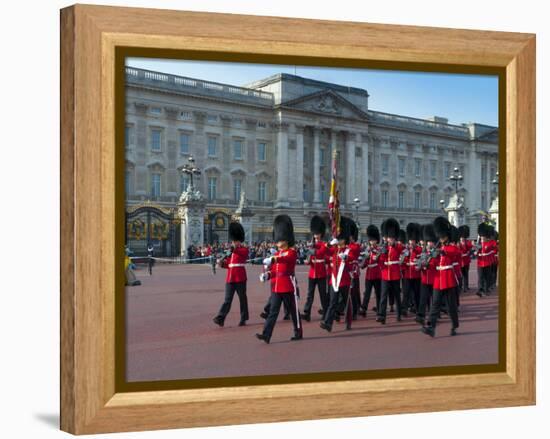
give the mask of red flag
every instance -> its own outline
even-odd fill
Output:
[[[331,223],[331,227],[332,237],[335,238],[337,237],[340,231],[340,221],[339,198],[339,192],[337,188],[337,152],[334,150],[332,160],[332,175],[330,191],[328,207],[329,216]]]

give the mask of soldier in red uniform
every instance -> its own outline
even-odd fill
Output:
[[[345,312],[346,330],[351,329],[352,311],[348,298],[351,284],[351,273],[354,263],[353,254],[349,246],[352,229],[351,220],[346,217],[341,217],[340,222],[340,231],[337,237],[331,241],[331,246],[329,247],[332,263],[330,303],[324,319],[319,326],[329,332],[332,330],[332,325],[338,311],[339,303],[340,299],[345,305]]]
[[[457,306],[460,307],[460,294],[462,291],[463,286],[462,283],[462,272],[461,268],[462,262],[462,255],[461,250],[459,246],[459,240],[460,240],[458,228],[451,224],[451,234],[450,243],[458,248],[460,253],[456,255],[456,260],[452,263],[457,281],[458,285],[456,290]]]
[[[433,288],[433,298],[429,318],[430,327],[424,326],[421,331],[434,338],[436,327],[443,301],[446,301],[448,312],[452,322],[452,327],[450,335],[454,336],[459,325],[456,294],[458,283],[455,273],[453,262],[458,260],[461,255],[460,251],[457,246],[451,244],[451,225],[447,219],[443,217],[437,217],[434,221],[434,229],[436,236],[439,240],[439,259],[436,269],[437,274],[434,279]]]
[[[350,260],[352,261],[351,282],[350,292],[351,296],[352,312],[352,320],[356,320],[359,312],[361,302],[360,293],[360,269],[359,262],[361,251],[361,246],[358,241],[359,230],[354,220],[350,219],[351,232],[349,248],[350,248]]]
[[[478,227],[478,232],[481,242],[480,249],[476,250],[477,258],[477,263],[479,271],[479,290],[476,294],[480,297],[482,297],[489,294],[489,289],[491,285],[492,274],[491,272],[494,261],[494,257],[496,249],[496,245],[495,241],[491,240],[491,236],[492,230],[490,225],[486,223],[481,223]]]
[[[362,266],[365,270],[365,289],[360,314],[366,318],[367,311],[373,287],[374,288],[376,304],[376,309],[378,309],[380,305],[381,281],[381,273],[380,264],[378,260],[379,251],[380,233],[378,229],[375,225],[369,225],[366,230],[368,245],[365,258]]]
[[[422,325],[425,323],[426,310],[429,308],[432,297],[434,279],[437,273],[436,268],[439,262],[439,253],[436,244],[438,240],[435,235],[434,229],[432,224],[427,224],[422,227],[422,236],[425,245],[418,261],[418,266],[420,267],[421,277],[420,299],[416,312],[416,322]]]
[[[229,226],[229,238],[232,242],[232,248],[230,254],[220,260],[219,265],[227,270],[225,289],[225,299],[217,315],[212,321],[223,328],[225,319],[230,310],[235,291],[237,293],[240,304],[240,319],[239,326],[244,326],[249,318],[248,305],[246,291],[246,285],[247,279],[245,265],[248,258],[248,248],[242,244],[245,237],[245,233],[241,224],[233,221]]]
[[[385,324],[388,299],[390,293],[394,295],[397,314],[397,321],[401,321],[401,303],[400,292],[401,270],[401,254],[404,249],[403,245],[396,241],[399,235],[400,227],[398,222],[394,218],[390,218],[382,223],[382,234],[386,239],[386,250],[381,251],[379,258],[382,278],[381,283],[381,295],[380,308],[377,309],[378,315],[376,321]]]
[[[263,332],[255,334],[257,338],[269,344],[282,303],[286,304],[290,312],[293,324],[294,334],[290,340],[295,341],[303,338],[303,330],[298,305],[299,294],[295,276],[295,269],[297,254],[294,248],[295,242],[293,225],[291,219],[288,215],[279,215],[274,219],[273,232],[273,239],[276,243],[278,251],[272,256],[265,258],[263,264],[269,269],[259,277],[262,282],[271,280],[271,291],[269,313],[264,325]]]
[[[311,321],[311,310],[314,298],[315,287],[317,287],[323,312],[328,309],[327,280],[326,260],[328,253],[327,244],[322,240],[325,234],[326,229],[326,225],[323,219],[316,215],[312,217],[310,224],[310,230],[313,236],[312,241],[312,246],[305,262],[310,266],[308,277],[308,292],[306,302],[304,308],[304,312],[301,317],[307,321]]]
[[[496,287],[497,276],[498,266],[498,233],[491,224],[491,242],[494,248],[493,261],[491,271],[491,275],[490,290]]]
[[[402,314],[406,317],[409,309],[414,313],[418,307],[420,295],[420,282],[421,274],[417,264],[417,259],[422,251],[422,249],[418,244],[420,237],[420,224],[414,223],[409,223],[406,228],[406,232],[408,239],[408,244],[403,253],[403,295]]]
[[[460,238],[459,247],[461,251],[462,291],[466,293],[469,289],[469,274],[471,259],[473,248],[472,242],[468,239],[470,235],[470,229],[468,225],[463,225],[459,227],[459,234]]]

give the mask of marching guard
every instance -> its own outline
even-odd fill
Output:
[[[408,244],[405,248],[403,262],[403,294],[402,315],[407,316],[409,310],[415,313],[419,305],[420,291],[420,283],[421,273],[417,266],[417,260],[423,249],[417,244],[420,240],[420,224],[414,223],[409,223],[406,229],[406,233],[408,240]]]
[[[352,232],[351,220],[346,217],[340,217],[340,228],[338,236],[332,240],[329,249],[332,261],[331,278],[330,301],[328,309],[323,320],[320,324],[321,328],[331,332],[333,323],[338,312],[339,304],[340,299],[345,305],[345,321],[347,330],[351,329],[352,311],[350,304],[349,295],[351,283],[351,272],[353,268],[353,254],[349,248],[350,238]]]
[[[469,273],[473,248],[472,242],[468,239],[470,235],[470,229],[468,225],[463,225],[458,228],[459,232],[460,240],[459,247],[461,251],[462,261],[461,260],[462,283],[462,291],[466,293],[469,289]]]
[[[373,288],[375,293],[376,309],[378,310],[380,306],[381,282],[381,271],[378,259],[380,252],[379,244],[380,242],[380,233],[378,228],[374,225],[369,225],[366,230],[368,244],[364,261],[362,266],[365,270],[365,289],[362,303],[360,313],[363,317],[366,317]]]
[[[427,224],[422,227],[422,235],[425,247],[419,258],[418,264],[420,268],[421,278],[420,298],[418,307],[416,311],[416,322],[422,325],[425,324],[426,310],[429,309],[432,301],[432,296],[434,279],[437,273],[436,269],[439,259],[438,249],[436,247],[437,239],[435,235],[434,229],[432,224]]]
[[[312,245],[306,263],[310,266],[308,276],[308,290],[307,297],[302,318],[309,322],[311,319],[311,310],[314,298],[315,289],[318,288],[321,305],[322,314],[324,314],[328,308],[328,304],[329,300],[327,292],[327,277],[326,260],[328,253],[327,245],[323,240],[326,230],[326,225],[324,221],[320,216],[314,215],[310,222],[310,230],[312,234]]]
[[[458,261],[461,256],[460,251],[457,246],[451,244],[451,225],[447,218],[441,217],[437,217],[434,221],[434,229],[436,237],[439,239],[439,259],[436,268],[436,275],[434,279],[432,305],[430,311],[429,320],[430,326],[426,326],[422,327],[422,332],[434,338],[437,322],[443,301],[447,304],[448,313],[452,322],[451,336],[456,335],[456,330],[459,326],[458,312],[457,307],[457,291],[458,283],[453,262]]]
[[[246,288],[247,278],[245,265],[248,257],[248,248],[243,245],[245,234],[244,230],[241,224],[237,222],[230,222],[228,232],[229,238],[232,243],[231,251],[219,261],[220,267],[227,269],[224,301],[217,315],[212,321],[223,328],[225,319],[230,310],[233,299],[235,293],[237,293],[240,304],[240,319],[239,326],[244,326],[249,318],[248,304],[246,292]]]
[[[477,263],[479,271],[479,290],[476,294],[480,297],[488,295],[492,282],[493,275],[492,274],[493,271],[494,257],[496,249],[496,242],[491,239],[492,233],[492,226],[484,222],[479,224],[478,229],[478,235],[480,238],[481,243],[477,251]]]
[[[359,231],[355,221],[349,218],[351,229],[350,242],[349,246],[351,255],[350,258],[352,262],[351,281],[350,293],[351,297],[350,299],[352,306],[352,320],[356,320],[358,315],[361,303],[360,290],[360,268],[359,264],[360,262],[361,246],[358,242]]]
[[[262,333],[257,333],[256,337],[266,343],[270,342],[282,302],[286,305],[290,312],[294,330],[294,334],[290,340],[294,341],[304,338],[298,304],[299,293],[295,276],[295,267],[297,259],[297,254],[294,248],[295,243],[293,223],[289,215],[279,215],[274,219],[273,232],[273,240],[276,244],[278,249],[275,254],[264,259],[263,264],[268,270],[259,277],[262,282],[270,280],[271,288],[269,314],[266,319]]]
[[[383,222],[381,228],[382,234],[386,241],[379,257],[382,277],[381,284],[381,297],[380,306],[377,311],[378,315],[376,321],[385,325],[388,300],[389,297],[393,296],[395,301],[397,316],[397,321],[401,321],[401,303],[400,292],[401,270],[401,254],[403,251],[403,245],[396,241],[399,235],[400,229],[399,223],[393,218],[389,218]]]

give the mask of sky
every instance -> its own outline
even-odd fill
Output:
[[[487,75],[453,74],[444,73],[392,71],[383,70],[283,65],[197,61],[169,60],[141,58],[127,58],[126,65],[151,70],[239,86],[282,72],[343,85],[366,89],[369,94],[369,109],[424,119],[434,115],[447,118],[450,123],[459,125],[463,123],[474,122],[498,127],[498,77]]]

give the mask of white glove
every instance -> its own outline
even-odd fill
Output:
[[[340,259],[345,260],[347,259],[348,255],[344,253],[339,253],[338,256]]]
[[[330,243],[328,244],[333,245],[339,244],[338,243],[338,239],[334,238],[330,241]]]
[[[261,283],[262,281],[262,283],[266,281],[268,279],[266,279],[267,277],[265,273],[261,273],[259,276],[260,280]]]
[[[264,266],[269,267],[272,263],[272,257],[268,257],[263,260],[263,265],[266,265]]]

